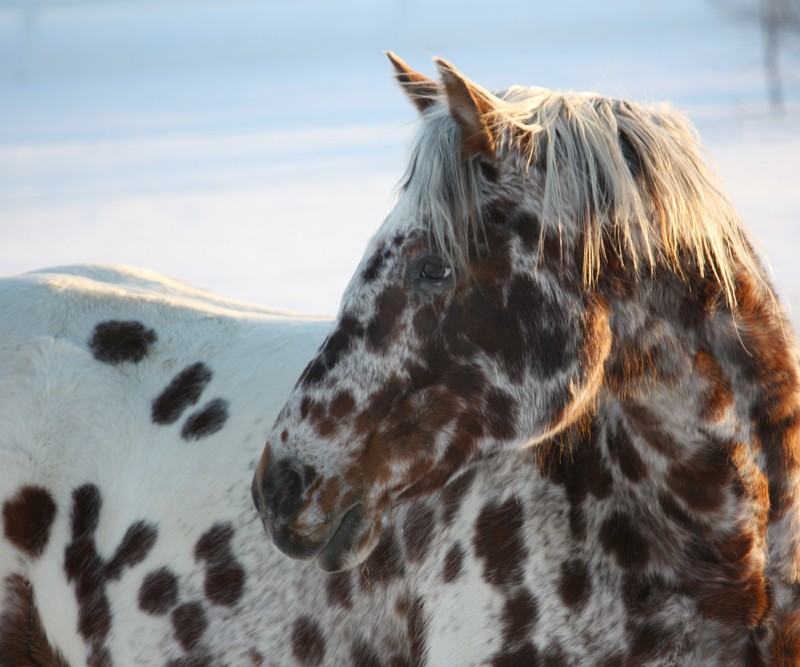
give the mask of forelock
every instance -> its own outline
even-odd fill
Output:
[[[583,239],[582,279],[589,287],[597,281],[605,259],[611,256],[637,273],[665,265],[682,276],[689,260],[702,275],[712,275],[723,289],[729,303],[735,305],[734,272],[738,263],[753,275],[762,274],[741,223],[716,173],[710,168],[694,127],[685,117],[664,106],[646,107],[593,94],[562,93],[540,88],[512,87],[495,98],[496,109],[487,120],[496,138],[499,162],[519,164],[525,171],[540,170],[540,177],[521,181],[543,190],[539,195],[542,223],[558,228],[559,234]],[[457,262],[466,265],[469,245],[482,236],[480,157],[463,155],[460,131],[444,102],[426,110],[402,188],[437,248]]]
[[[466,265],[469,245],[477,238],[481,231],[479,164],[478,158],[467,158],[462,154],[460,130],[450,115],[446,104],[435,104],[427,111],[413,147],[410,161],[403,180],[402,189],[417,217],[426,229],[431,244],[450,260],[462,266]]]

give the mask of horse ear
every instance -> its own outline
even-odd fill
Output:
[[[463,148],[468,155],[482,154],[493,158],[495,151],[495,137],[490,125],[489,119],[496,107],[491,94],[465,78],[451,63],[442,59],[435,59],[441,74],[451,114],[463,133]]]
[[[408,97],[421,113],[433,104],[439,99],[440,87],[436,82],[413,70],[401,59],[388,50],[386,54],[396,70],[395,76]]]

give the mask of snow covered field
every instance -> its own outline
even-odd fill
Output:
[[[781,118],[769,114],[761,65],[761,38],[755,26],[725,22],[705,0],[628,0],[612,3],[578,0],[554,2],[378,0],[128,0],[0,0],[0,275],[48,266],[89,261],[123,263],[149,268],[233,298],[302,311],[331,313],[370,236],[392,206],[393,188],[402,175],[416,115],[396,87],[382,49],[393,49],[413,66],[433,76],[432,54],[449,58],[467,75],[491,89],[515,83],[597,91],[640,100],[667,100],[690,115],[721,170],[741,212],[769,258],[780,290],[800,325],[800,54],[789,49],[783,60],[787,109]]]

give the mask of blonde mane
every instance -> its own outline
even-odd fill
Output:
[[[682,276],[689,257],[701,275],[713,275],[725,292],[729,305],[735,306],[735,267],[762,274],[739,219],[719,179],[709,166],[693,126],[685,117],[665,107],[649,108],[592,94],[560,93],[545,89],[513,87],[496,97],[487,92],[495,108],[487,118],[497,142],[498,162],[518,156],[528,170],[539,169],[542,177],[526,181],[541,188],[542,223],[557,226],[561,236],[583,234],[583,280],[588,286],[596,283],[606,258],[613,253],[621,263],[629,263],[637,273],[664,265]],[[480,157],[464,159],[459,131],[444,99],[426,112],[403,187],[412,194],[437,243],[450,255],[463,261],[470,240],[480,236]]]

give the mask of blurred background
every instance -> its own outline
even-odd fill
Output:
[[[425,74],[435,76],[431,55],[443,56],[490,90],[520,84],[599,92],[644,101],[666,100],[690,116],[722,173],[740,211],[769,260],[797,327],[800,315],[800,0],[563,0],[553,1],[389,0],[0,0],[0,275],[81,262],[121,263],[149,268],[235,299],[306,312],[333,313],[366,243],[391,208],[396,185],[404,171],[417,114],[397,88],[382,50],[391,49]]]

